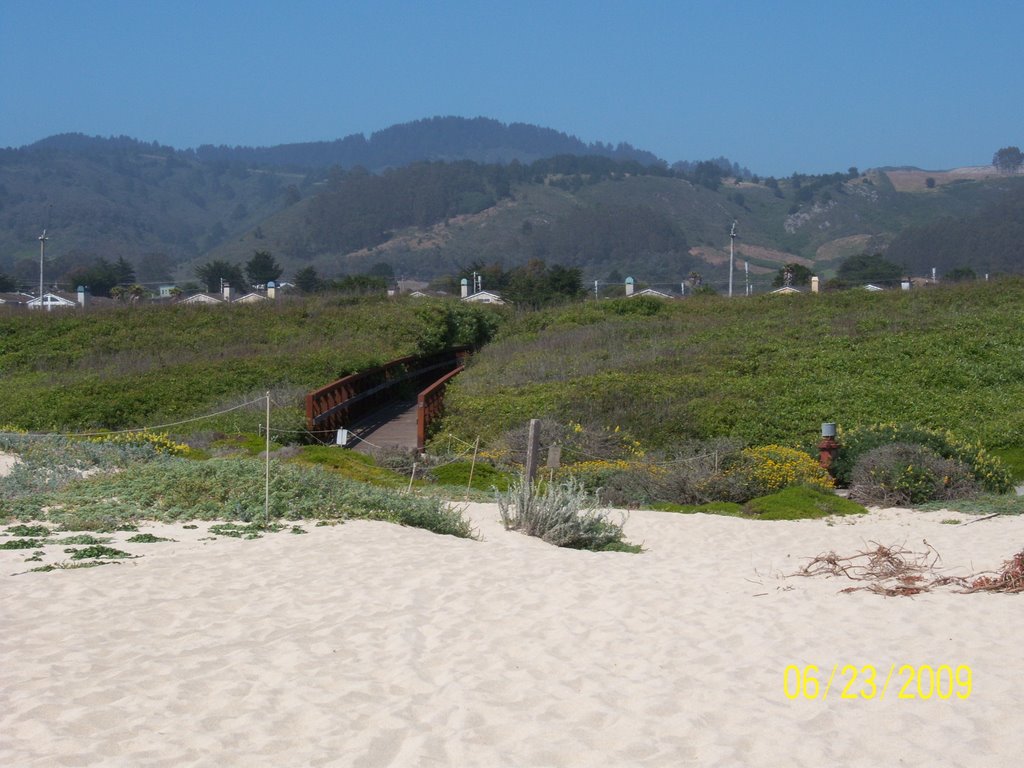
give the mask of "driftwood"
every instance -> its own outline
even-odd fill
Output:
[[[996,592],[1019,593],[1024,592],[1024,549],[1004,563],[1002,570],[988,574],[980,574],[975,576],[966,592],[970,593],[984,591]]]
[[[872,541],[876,548],[843,557],[831,552],[817,556],[795,574],[802,576],[842,576],[854,581],[869,582],[862,586],[851,586],[839,591],[845,593],[864,590],[887,596],[911,596],[929,591],[934,588],[952,585],[961,587],[960,592],[971,593],[983,591],[1017,593],[1024,592],[1024,550],[1005,563],[1002,570],[985,572],[966,577],[939,576],[941,558],[938,553],[927,541],[923,541],[927,551],[917,553],[899,545],[885,546]]]

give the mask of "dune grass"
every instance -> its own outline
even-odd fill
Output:
[[[362,519],[382,520],[462,537],[473,536],[468,521],[439,499],[413,496],[351,480],[319,467],[272,460],[269,503],[266,507],[264,462],[245,458],[220,458],[201,461],[167,455],[135,460],[128,471],[111,471],[119,467],[116,461],[88,476],[72,473],[62,475],[59,482],[41,486],[23,482],[24,477],[45,477],[48,465],[39,465],[39,457],[28,453],[17,472],[0,479],[0,518],[8,520],[43,521],[71,530],[100,532],[127,529],[139,520],[223,520],[262,524],[284,520],[313,519],[331,520]],[[39,533],[41,526],[13,529]],[[9,541],[33,542],[35,537],[27,537]]]
[[[767,296],[729,300],[723,297],[699,297],[673,302],[639,299],[592,302],[523,316],[507,328],[450,387],[444,429],[470,441],[479,435],[487,446],[502,433],[537,417],[622,428],[649,448],[669,448],[684,441],[729,435],[753,444],[801,445],[816,442],[821,422],[836,422],[847,428],[882,422],[907,423],[949,431],[990,448],[1024,450],[1024,340],[1019,311],[1024,302],[1024,279],[1008,278],[997,281],[872,294],[856,291],[787,297]]]
[[[300,432],[305,424],[301,396],[340,377],[404,355],[435,351],[458,344],[479,344],[488,340],[502,319],[501,311],[454,301],[356,300],[330,295],[319,295],[280,302],[219,307],[169,306],[128,307],[69,313],[0,313],[0,369],[4,376],[4,397],[0,399],[0,423],[41,431],[78,431],[97,428],[112,429],[172,423],[258,400],[270,389],[274,406],[271,423],[284,434]],[[265,416],[262,403],[197,423],[175,427],[178,435],[200,430],[256,433]]]

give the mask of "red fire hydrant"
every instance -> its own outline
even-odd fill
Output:
[[[822,438],[818,445],[819,453],[819,462],[820,466],[834,476],[831,466],[840,446],[836,439],[836,423],[823,423],[821,430]]]

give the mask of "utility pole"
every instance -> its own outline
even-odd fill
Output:
[[[737,221],[734,218],[730,234],[730,250],[728,297],[733,297],[733,278],[734,256],[734,248],[735,238],[737,237],[736,230]]]
[[[45,246],[47,239],[48,241],[45,228],[39,237],[40,245],[40,286],[39,291],[40,309],[43,309],[44,299],[43,293],[44,285],[44,272]],[[47,304],[47,311],[51,309],[50,305]]]

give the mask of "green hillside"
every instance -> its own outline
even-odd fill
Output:
[[[882,251],[912,274],[929,274],[933,266],[942,274],[957,267],[974,267],[976,272],[1024,272],[1024,242],[1016,241],[1001,249],[999,261],[984,260],[984,247],[964,251],[959,262],[954,253],[932,265],[904,246],[888,251],[902,232],[981,215],[1024,191],[1024,177],[971,180],[921,191],[897,192],[885,173],[848,174],[764,183],[726,181],[716,190],[670,174],[622,172],[611,178],[593,178],[585,174],[537,174],[511,184],[508,195],[479,212],[453,215],[429,224],[396,228],[372,246],[347,250],[333,248],[315,238],[317,201],[305,201],[261,223],[259,230],[225,243],[211,255],[241,263],[256,249],[269,249],[280,256],[287,272],[312,264],[322,276],[364,272],[381,262],[391,265],[396,274],[425,279],[454,274],[471,263],[500,264],[508,269],[535,258],[581,268],[585,281],[605,280],[609,274],[632,275],[646,284],[677,289],[690,271],[700,272],[706,283],[724,291],[726,285],[730,225],[738,220],[737,259],[749,263],[755,290],[765,290],[780,267],[793,260],[812,268],[824,278],[832,277],[841,259],[858,253]],[[599,221],[623,221],[613,232],[622,236],[621,248],[608,249],[586,243],[596,227],[583,225],[581,210]],[[667,227],[676,230],[687,247],[651,247],[650,233]],[[651,216],[628,215],[640,209],[651,212]],[[637,231],[637,219],[642,218],[643,233]],[[633,233],[622,233],[627,220]]]
[[[211,148],[180,150],[123,137],[103,139],[71,134],[55,136],[28,147],[0,150],[0,276],[4,285],[38,285],[38,232],[49,229],[45,282],[75,288],[75,276],[100,259],[127,261],[140,283],[191,282],[198,266],[218,259],[242,265],[256,250],[269,251],[283,268],[286,281],[310,265],[326,278],[363,273],[383,262],[399,277],[427,280],[458,275],[471,264],[500,265],[507,269],[535,260],[579,268],[585,281],[619,281],[629,274],[644,284],[676,290],[691,272],[700,273],[706,287],[725,290],[731,222],[738,221],[737,257],[748,269],[756,293],[768,287],[780,267],[795,261],[829,279],[844,256],[880,252],[911,274],[972,270],[976,273],[1024,273],[1024,240],[1015,227],[1024,194],[1024,175],[997,175],[990,167],[938,172],[898,169],[761,179],[725,159],[671,165],[629,146],[588,145],[535,127],[443,118],[407,124],[371,137],[270,148]],[[376,173],[351,164],[363,159]]]
[[[996,282],[877,294],[860,291],[735,299],[700,297],[672,302],[640,298],[592,302],[521,317],[478,356],[450,390],[447,428],[469,440],[481,435],[485,444],[534,417],[627,431],[646,446],[668,448],[688,439],[735,436],[755,444],[813,441],[822,422],[835,421],[845,428],[880,422],[906,422],[953,431],[992,447],[1024,447],[1024,280],[1016,278]]]
[[[0,312],[0,368],[5,392],[0,401],[0,424],[35,430],[113,429],[171,423],[229,408],[271,392],[276,405],[274,421],[295,431],[303,428],[303,395],[342,376],[407,354],[435,351],[456,344],[485,342],[498,323],[497,310],[455,302],[350,300],[330,295],[301,300],[259,305],[141,307],[66,313]],[[261,407],[225,414],[221,419],[176,427],[175,431],[190,432],[205,429],[254,432],[262,419]]]
[[[241,165],[205,164],[172,148],[126,139],[92,139],[68,135],[19,150],[0,150],[0,270],[19,280],[38,281],[40,230],[47,228],[50,234],[47,271],[48,282],[59,280],[64,273],[101,256],[112,261],[121,256],[129,261],[142,281],[169,281],[176,263],[209,251],[231,237],[249,231],[268,216],[297,199],[303,174],[254,170]]]

